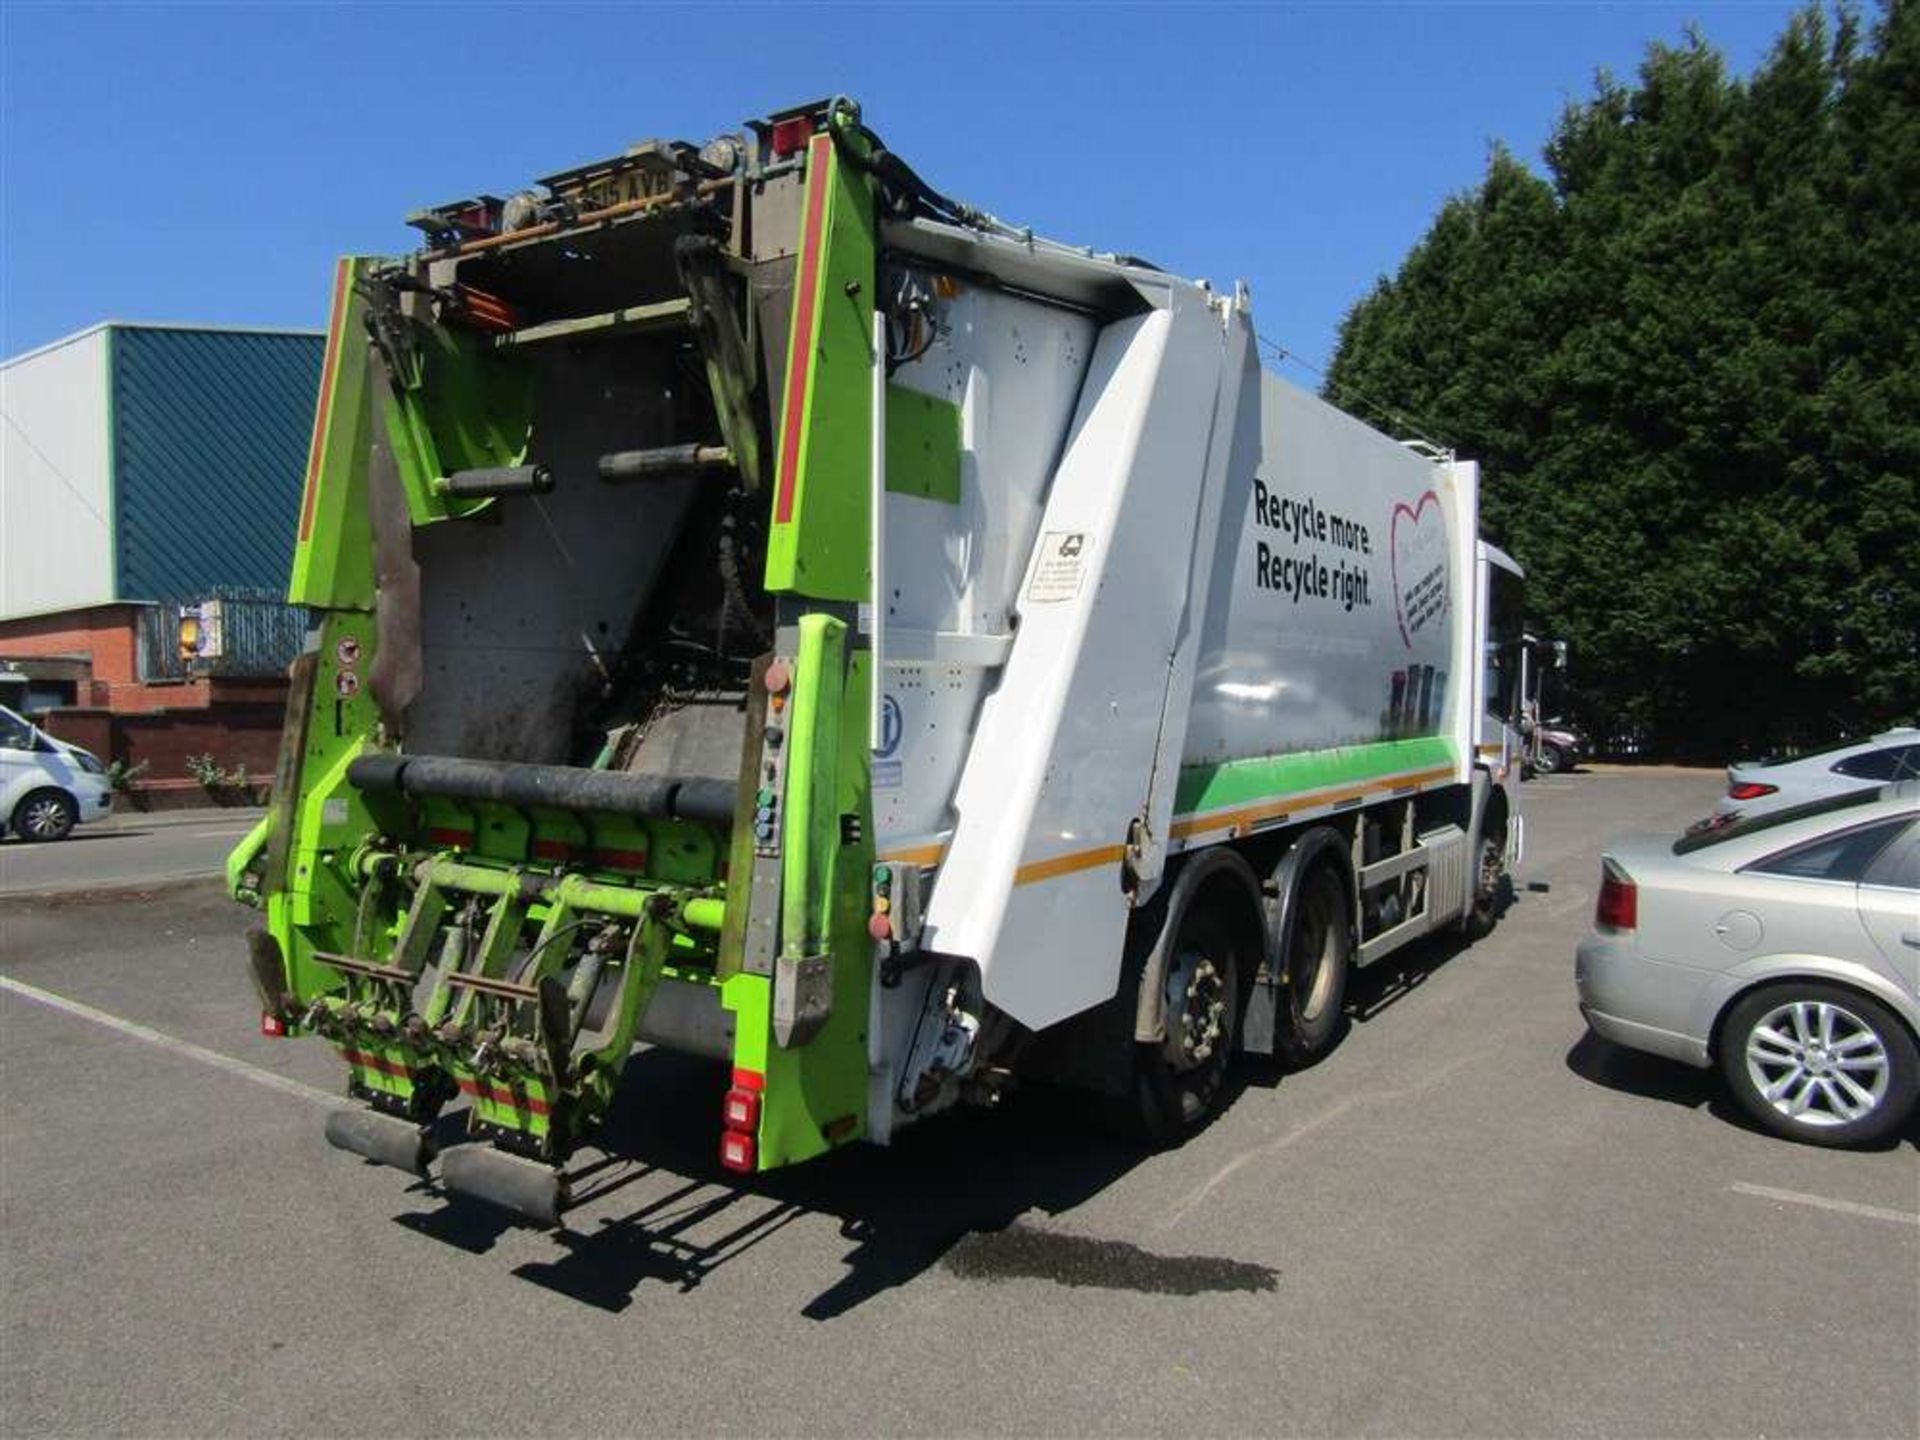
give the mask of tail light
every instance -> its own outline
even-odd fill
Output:
[[[1595,911],[1595,923],[1598,928],[1618,932],[1631,932],[1637,927],[1637,885],[1612,859],[1603,859],[1603,876]]]
[[[1747,781],[1731,782],[1727,793],[1729,798],[1741,801],[1754,800],[1777,792],[1778,787],[1762,783]]]
[[[776,122],[772,129],[770,146],[776,158],[782,158],[805,149],[814,132],[813,117],[804,115],[792,117]]]
[[[720,1161],[725,1168],[740,1172],[754,1172],[757,1167],[757,1135],[766,1080],[763,1073],[736,1067],[732,1075],[732,1085],[723,1098],[723,1129],[720,1145]]]
[[[725,1129],[753,1134],[758,1133],[761,1099],[759,1094],[742,1088],[732,1088],[726,1094],[723,1101],[723,1124]]]
[[[287,1022],[279,1015],[273,1012],[262,1012],[260,1030],[262,1035],[277,1038],[285,1038],[288,1034]]]

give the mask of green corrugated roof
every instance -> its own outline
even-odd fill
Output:
[[[284,590],[287,583],[324,346],[319,335],[115,325],[111,337],[117,591],[122,599],[147,600],[199,596],[232,586]]]

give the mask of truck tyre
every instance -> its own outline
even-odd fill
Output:
[[[41,789],[30,792],[18,803],[11,818],[10,828],[24,840],[34,842],[54,841],[66,838],[71,832],[77,820],[77,805],[63,790]]]
[[[1197,902],[1184,906],[1172,922],[1179,927],[1168,954],[1164,986],[1164,1036],[1159,1042],[1135,1044],[1135,1116],[1140,1133],[1154,1143],[1175,1144],[1201,1127],[1220,1100],[1236,1047],[1243,1004],[1243,977],[1250,975],[1257,957],[1242,955],[1231,928],[1220,915]]]
[[[1504,865],[1506,834],[1503,828],[1482,834],[1474,871],[1474,892],[1463,929],[1470,940],[1482,939],[1494,929],[1503,907],[1509,882]]]
[[[1274,1039],[1276,1052],[1293,1066],[1308,1066],[1324,1056],[1338,1040],[1343,1016],[1344,994],[1351,965],[1352,939],[1345,888],[1333,865],[1323,862],[1313,864],[1302,877],[1291,907],[1286,948],[1288,978]]]

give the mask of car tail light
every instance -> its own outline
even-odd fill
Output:
[[[1637,926],[1637,885],[1612,859],[1604,859],[1603,876],[1595,911],[1595,926],[1608,931],[1633,931]]]
[[[1754,800],[1777,792],[1778,787],[1762,783],[1747,781],[1731,782],[1727,793],[1729,798],[1742,801]]]

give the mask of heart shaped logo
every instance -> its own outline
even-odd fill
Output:
[[[1449,553],[1444,516],[1437,492],[1428,489],[1414,504],[1395,503],[1390,528],[1390,557],[1396,616],[1404,643],[1411,649],[1416,635],[1447,616],[1450,608]]]

